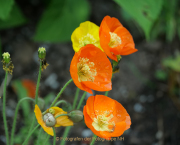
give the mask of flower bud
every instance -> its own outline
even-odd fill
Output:
[[[68,113],[68,115],[70,120],[71,120],[75,123],[79,122],[83,120],[83,112],[79,110],[74,110]]]
[[[52,127],[56,124],[56,120],[52,114],[50,113],[46,113],[43,117],[44,123],[45,121],[46,126],[51,127]]]
[[[49,109],[49,113],[53,114],[54,116],[55,110],[51,108]]]
[[[5,52],[2,54],[3,58],[3,59],[5,63],[9,63],[11,59],[10,56],[11,55],[7,52]]]
[[[44,58],[45,60],[46,55],[46,51],[44,47],[40,47],[38,50],[38,57],[43,60]]]

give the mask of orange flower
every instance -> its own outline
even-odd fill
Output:
[[[118,102],[106,96],[102,95],[97,95],[95,96],[90,96],[87,101],[85,106],[84,107],[83,111],[85,123],[92,131],[94,134],[102,138],[109,139],[112,137],[117,137],[122,135],[125,130],[129,129],[131,124],[131,120],[129,115],[123,106]]]
[[[87,44],[86,46],[82,47],[81,48],[74,56],[71,62],[70,69],[70,73],[73,80],[76,86],[80,88],[80,89],[88,92],[92,94],[92,93],[91,89],[99,91],[108,91],[112,89],[111,79],[112,75],[112,67],[110,62],[104,52],[103,52],[97,47],[91,44]]]
[[[112,18],[109,16],[105,16],[101,23],[99,33],[100,40],[100,44],[102,48],[109,58],[113,59],[113,60],[117,61],[117,59],[116,55],[128,55],[137,51],[137,49],[135,49],[135,45],[132,37],[128,30],[124,27],[122,25],[116,18],[112,17]]]
[[[38,122],[44,130],[44,131],[48,133],[49,135],[54,136],[53,130],[52,126],[54,127],[67,126],[72,126],[73,124],[73,123],[69,118],[68,120],[68,116],[61,116],[55,119],[55,117],[61,114],[67,114],[67,112],[63,111],[61,108],[57,107],[52,107],[46,110],[46,114],[44,115],[42,115],[41,111],[38,106],[39,105],[35,105],[35,109],[34,110],[36,118]],[[50,122],[51,124],[54,120],[54,124],[52,125],[49,125],[47,126],[48,121],[50,120],[51,121],[50,119],[52,119],[52,122]],[[49,113],[48,116],[49,118],[46,117],[47,122],[45,122],[45,118],[44,116],[48,113]]]
[[[27,79],[23,79],[22,82],[22,84],[25,88],[27,90],[28,96],[34,99],[35,98],[36,84],[31,80]]]

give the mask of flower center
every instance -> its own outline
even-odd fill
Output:
[[[115,33],[110,32],[111,39],[110,40],[109,44],[108,45],[113,48],[119,46],[121,43],[121,38]]]
[[[94,122],[92,123],[92,127],[93,126],[95,130],[100,131],[105,131],[112,132],[114,131],[115,123],[113,122],[108,122],[113,118],[113,114],[108,113],[110,112],[105,111],[103,115],[98,115],[97,118],[94,118]]]
[[[92,35],[88,33],[87,32],[87,36],[86,34],[85,36],[80,38],[79,42],[80,46],[79,44],[80,48],[87,45],[88,44],[93,44],[98,47],[97,40],[92,36],[94,35]]]
[[[78,75],[78,80],[79,82],[84,81],[89,81],[93,82],[95,78],[93,77],[95,77],[97,73],[95,67],[94,69],[94,64],[93,62],[89,62],[89,59],[85,58],[80,58],[79,61],[78,65],[77,63]]]

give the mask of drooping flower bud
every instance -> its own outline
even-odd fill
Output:
[[[7,52],[5,52],[2,54],[3,58],[2,62],[3,64],[3,68],[6,72],[7,71],[12,75],[13,70],[14,66],[12,63],[10,56],[11,55]]]
[[[56,120],[52,114],[50,113],[46,113],[43,117],[44,123],[45,121],[46,126],[51,127],[52,127],[56,124]]]
[[[83,120],[83,112],[79,110],[74,110],[68,113],[68,115],[70,120],[71,120],[75,123],[79,122]]]
[[[38,50],[38,57],[43,60],[44,58],[45,60],[46,54],[46,49],[44,47],[40,47]]]

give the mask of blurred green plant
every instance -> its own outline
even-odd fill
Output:
[[[85,0],[79,0],[75,1],[69,0],[54,0],[50,1],[49,5],[46,9],[41,18],[38,24],[35,36],[34,35],[34,40],[37,41],[56,42],[63,42],[70,41],[71,35],[74,29],[79,26],[80,23],[86,20],[87,20],[89,13],[89,6],[87,1]]]
[[[180,8],[178,0],[151,0],[138,0],[134,1],[134,0],[129,1],[123,0],[114,0],[118,5],[122,7],[121,12],[122,16],[126,19],[125,20],[129,22],[133,20],[138,23],[139,26],[141,27],[145,34],[147,40],[151,40],[155,39],[160,35],[162,34],[166,36],[166,40],[170,42],[172,41],[176,34],[178,34],[180,39],[180,27],[177,26],[180,26],[180,13],[179,8]]]

